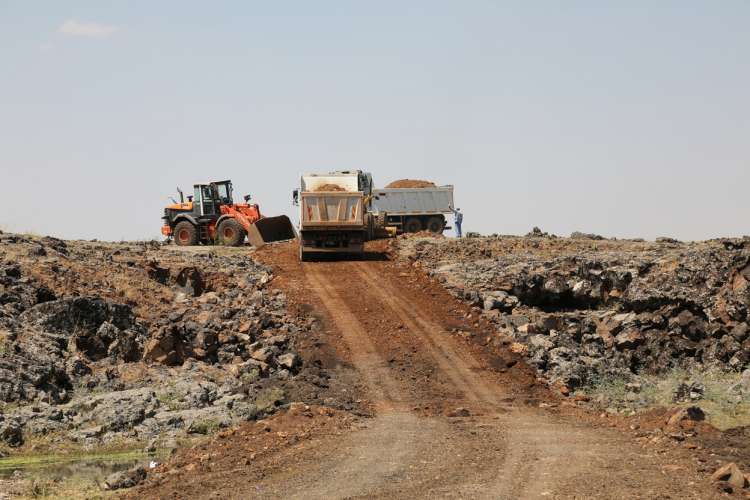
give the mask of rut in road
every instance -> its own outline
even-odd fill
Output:
[[[508,403],[507,391],[448,331],[436,312],[448,304],[434,304],[425,311],[414,304],[428,304],[431,297],[416,297],[419,291],[405,289],[386,262],[346,262],[302,264],[303,275],[350,349],[351,360],[364,379],[378,414],[368,427],[339,441],[322,459],[289,473],[270,478],[264,486],[270,494],[282,481],[285,487],[283,496],[293,498],[412,497],[477,498],[548,498],[552,497],[645,498],[668,491],[683,498],[692,497],[663,478],[652,456],[645,455],[616,433],[545,415],[536,409]],[[445,397],[452,397],[451,404],[466,406],[473,416],[467,420],[409,412],[409,407],[433,392],[426,381],[412,380],[390,366],[384,354],[390,347],[390,338],[372,330],[373,313],[399,321],[406,327],[404,335],[434,368],[434,380],[442,380]],[[362,304],[372,305],[372,310],[363,310]],[[696,498],[705,497],[705,492],[691,495]]]

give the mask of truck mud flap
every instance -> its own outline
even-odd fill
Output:
[[[259,219],[256,223],[251,225],[248,231],[248,240],[254,247],[259,248],[268,243],[295,239],[297,237],[295,229],[290,220],[286,215],[272,217],[266,217]]]

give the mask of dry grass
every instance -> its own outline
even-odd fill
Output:
[[[741,374],[732,372],[723,372],[719,370],[689,371],[677,369],[658,376],[639,376],[640,391],[636,393],[630,392],[626,386],[628,381],[624,379],[601,379],[585,391],[591,398],[604,406],[622,411],[639,411],[655,407],[674,407],[696,405],[701,407],[707,414],[709,423],[722,430],[750,425],[750,392],[739,393],[730,389],[741,381]],[[703,396],[697,400],[685,402],[675,402],[674,395],[677,389],[683,383],[698,383],[704,386]]]
[[[93,480],[74,477],[61,480],[44,479],[40,478],[25,480],[19,489],[19,495],[15,498],[26,499],[61,499],[61,498],[73,500],[94,499],[105,499],[114,498],[117,493],[104,491],[99,483]]]

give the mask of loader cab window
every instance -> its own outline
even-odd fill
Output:
[[[232,204],[232,191],[231,184],[217,184],[218,197],[221,202],[225,204]]]
[[[194,210],[197,214],[202,216],[209,215],[215,215],[218,209],[218,207],[214,199],[214,194],[211,185],[203,185],[201,186],[195,186],[194,195]]]

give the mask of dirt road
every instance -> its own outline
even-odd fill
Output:
[[[442,289],[416,271],[402,268],[376,254],[362,262],[297,263],[291,246],[276,246],[261,253],[261,258],[278,268],[279,285],[297,304],[317,311],[326,325],[327,339],[341,361],[356,368],[362,384],[358,390],[375,417],[362,419],[345,432],[321,433],[293,448],[280,451],[271,457],[226,470],[239,444],[228,444],[214,455],[217,464],[189,474],[175,472],[175,480],[166,480],[141,490],[145,496],[182,497],[190,490],[191,497],[258,498],[435,498],[707,498],[716,494],[697,474],[687,455],[673,454],[668,459],[634,443],[631,438],[613,429],[591,426],[588,421],[540,408],[540,402],[555,400],[536,384],[530,370],[503,349],[480,348],[489,334],[482,322]]]

